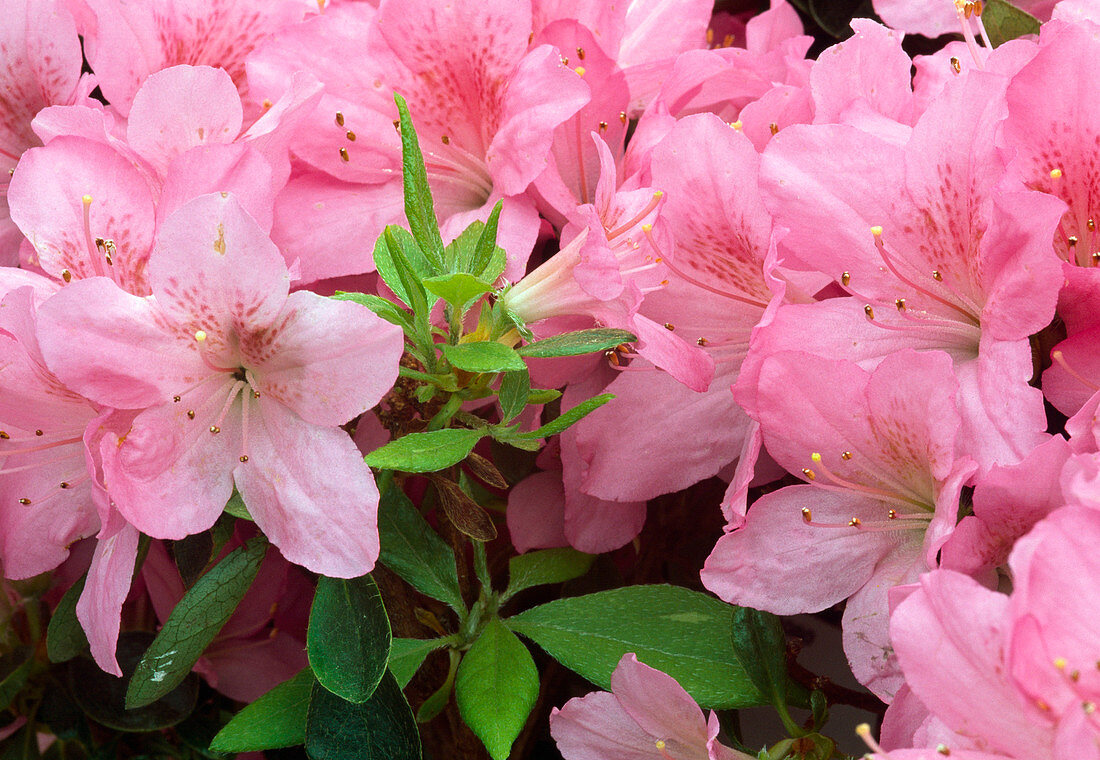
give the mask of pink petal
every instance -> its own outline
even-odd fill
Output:
[[[214,192],[231,192],[247,213],[253,217],[264,231],[270,231],[273,221],[273,210],[277,188],[273,180],[273,168],[258,151],[244,144],[202,146],[194,148],[176,157],[168,167],[157,207],[157,216],[159,224],[192,198]]]
[[[1008,598],[984,588],[968,577],[942,569],[924,576],[919,589],[898,606],[891,617],[890,628],[891,640],[907,681],[917,697],[951,729],[969,737],[983,747],[1018,757],[1049,757],[1049,734],[1030,720],[1006,680],[1001,659]]]
[[[67,269],[76,279],[109,274],[123,287],[138,294],[149,292],[144,270],[154,234],[153,198],[145,180],[127,160],[105,145],[80,138],[61,137],[51,141],[50,146],[29,150],[23,157],[9,189],[12,219],[34,244],[42,268],[58,278]],[[96,238],[114,241],[113,267],[106,263],[104,255],[93,243]],[[91,197],[88,229],[85,230],[83,196]]]
[[[509,491],[506,517],[510,538],[517,552],[522,553],[533,549],[569,546],[564,530],[565,497],[560,473],[555,471],[534,473],[517,484]]]
[[[239,95],[231,77],[224,70],[203,66],[180,65],[161,70],[150,75],[135,94],[129,113],[127,139],[131,147],[163,176],[173,158],[195,147],[233,142],[241,131],[243,114]]]
[[[613,695],[607,692],[593,692],[584,697],[572,699],[561,710],[553,709],[550,718],[550,729],[559,751],[566,760],[653,760],[656,753],[654,738],[639,727]]]
[[[76,607],[76,614],[87,635],[93,658],[104,671],[120,677],[122,673],[115,655],[120,625],[122,605],[129,592],[137,554],[139,535],[138,531],[115,512],[101,531],[84,588]]]
[[[158,234],[156,253],[150,261],[149,272],[158,307],[171,319],[196,330],[201,329],[217,340],[235,332],[264,329],[276,319],[284,305],[289,289],[289,275],[282,257],[263,230],[234,197],[226,193],[216,193],[198,197],[182,206],[165,221]]]
[[[348,578],[361,576],[373,568],[379,549],[377,527],[378,492],[372,474],[348,434],[337,428],[321,427],[304,421],[278,402],[262,396],[254,405],[246,444],[249,460],[234,469],[234,480],[256,523],[289,561],[326,576]]]
[[[869,581],[880,560],[893,552],[900,538],[892,533],[864,532],[854,527],[815,527],[805,524],[801,510],[810,507],[814,522],[845,526],[854,516],[865,520],[880,519],[885,510],[878,502],[830,492],[811,486],[791,486],[766,495],[754,502],[742,527],[721,537],[706,562],[701,575],[704,586],[728,602],[781,614],[792,614],[821,610],[852,595]]]
[[[365,307],[348,301],[335,301],[303,290],[290,294],[276,327],[266,332],[262,343],[252,344],[245,338],[240,342],[243,361],[254,369],[262,394],[276,399],[310,423],[326,426],[341,425],[375,405],[396,381],[399,361],[404,351],[404,335],[401,329],[383,320]]]
[[[641,663],[633,653],[626,653],[611,675],[610,683],[613,694],[630,717],[648,734],[673,746],[669,748],[672,753],[685,753],[693,750],[697,755],[705,747],[708,739],[707,726],[701,710],[695,702],[671,676]]]
[[[39,342],[48,366],[70,388],[96,402],[119,409],[141,409],[168,399],[210,373],[193,350],[193,336],[177,336],[164,331],[161,314],[151,299],[130,295],[105,278],[93,278],[71,283],[39,308]]]

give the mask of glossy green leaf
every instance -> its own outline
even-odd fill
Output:
[[[310,665],[319,683],[330,691],[350,702],[363,703],[371,696],[386,670],[392,633],[389,620],[379,590],[370,574],[352,579],[340,579],[325,577],[319,579],[310,614],[307,635],[307,651]]]
[[[514,350],[500,343],[489,341],[454,345],[440,344],[443,355],[456,368],[476,373],[505,372],[526,370],[526,364]]]
[[[463,658],[458,670],[455,687],[455,699],[462,718],[481,740],[494,760],[507,760],[513,743],[522,730],[539,694],[539,674],[529,651],[497,618],[493,616]]]
[[[551,402],[561,397],[561,391],[554,389],[534,389],[529,392],[527,403],[530,405],[543,405]]]
[[[565,333],[527,344],[517,350],[523,356],[535,358],[549,358],[581,355],[613,349],[621,344],[634,342],[638,338],[631,333],[623,330],[603,328],[585,330]]]
[[[0,656],[0,710],[6,709],[24,687],[34,665],[33,651],[27,647],[19,647]]]
[[[1040,23],[1037,18],[1013,5],[1005,0],[986,0],[982,14],[981,19],[994,46],[998,46],[1006,42],[1028,34],[1038,34],[1040,30]]]
[[[732,619],[731,631],[734,654],[740,662],[744,670],[758,691],[768,697],[774,705],[786,706],[786,686],[788,679],[786,663],[786,639],[779,618],[773,614],[746,607],[731,607]]]
[[[456,308],[465,309],[471,301],[493,290],[492,286],[485,283],[470,274],[462,272],[451,274],[425,278],[423,284],[426,290],[439,297]]]
[[[355,302],[368,308],[378,316],[390,323],[405,328],[411,324],[409,314],[390,300],[372,294],[337,291],[331,298],[335,300],[343,300]]]
[[[312,760],[421,760],[421,749],[419,733],[411,710],[395,678],[387,672],[370,700],[360,705],[347,702],[318,685],[314,687],[307,720],[305,748]]]
[[[522,439],[529,439],[546,438],[561,432],[596,409],[614,398],[614,394],[606,393],[589,399],[568,410],[550,422],[532,432],[520,434],[516,437]]]
[[[127,683],[133,684],[132,676],[143,656],[155,642],[153,633],[133,631],[120,633],[117,648],[117,659],[123,674],[122,679],[106,673],[87,655],[75,658],[65,665],[69,691],[79,706],[91,720],[118,731],[137,732],[152,731],[176,725],[188,717],[194,710],[197,702],[199,687],[197,675],[188,671],[176,686],[155,700],[137,709],[126,707]]]
[[[443,258],[443,245],[430,188],[428,184],[424,161],[415,130],[405,100],[398,94],[394,95],[399,114],[400,134],[402,146],[402,163],[405,213],[413,236],[434,270],[431,274],[444,273]]]
[[[47,630],[47,654],[51,662],[59,663],[67,661],[89,648],[86,635],[76,616],[76,605],[83,590],[87,576],[86,573],[65,592],[51,616]]]
[[[561,583],[584,575],[588,571],[596,555],[587,554],[568,547],[563,547],[530,552],[513,557],[509,561],[509,583],[504,595],[506,599],[521,591],[534,586]]]
[[[466,610],[459,587],[454,552],[427,523],[404,493],[391,481],[382,485],[378,514],[378,526],[381,548],[379,561],[423,594],[443,602],[462,615]]]
[[[501,407],[501,422],[506,424],[510,422],[523,411],[527,404],[530,391],[530,379],[528,371],[525,369],[509,372],[503,375],[498,395]]]
[[[610,685],[610,675],[623,655],[633,651],[641,661],[674,677],[703,708],[723,709],[765,705],[769,701],[753,684],[730,646],[732,607],[708,595],[675,586],[654,585],[625,587],[579,597],[560,599],[531,609],[504,621],[510,628],[532,640],[561,663],[606,690]]]
[[[461,462],[488,431],[462,428],[451,428],[441,430],[409,434],[397,439],[370,453],[364,458],[367,464],[375,468],[420,473],[437,471]]]
[[[177,604],[154,641],[136,667],[126,693],[126,706],[131,709],[148,705],[169,692],[185,678],[203,652],[232,615],[257,574],[267,548],[267,542],[260,536],[233,551],[195,583]]]
[[[216,752],[234,753],[251,752],[301,745],[305,740],[307,714],[315,679],[309,668],[305,668],[296,675],[273,688],[237,713],[218,733],[210,743],[210,749]]]
[[[402,638],[393,638],[391,647],[388,666],[400,686],[404,688],[418,671],[429,654],[447,644],[447,638],[425,640]]]

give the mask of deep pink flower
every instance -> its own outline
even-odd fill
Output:
[[[377,493],[371,474],[348,435],[337,427],[374,405],[393,383],[402,349],[402,332],[354,303],[332,301],[308,292],[288,294],[289,274],[277,249],[231,195],[213,193],[187,203],[164,223],[148,268],[153,295],[143,298],[126,293],[105,277],[73,282],[42,306],[40,338],[48,365],[71,387],[113,408],[142,410],[124,435],[107,434],[102,444],[106,485],[121,514],[142,531],[158,538],[180,538],[213,525],[236,485],[258,525],[290,560],[331,576],[354,577],[371,570],[378,550],[375,517]]]

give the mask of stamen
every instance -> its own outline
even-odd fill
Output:
[[[855,731],[858,735],[872,752],[880,754],[886,754],[885,751],[872,736],[870,724],[862,723],[856,726]]]
[[[810,457],[817,470],[831,485],[815,481],[814,485],[825,489],[849,491],[867,495],[877,500],[907,506],[905,507],[915,506],[921,509],[926,509],[925,505],[921,502],[896,492],[892,492],[879,488],[862,484],[836,476],[824,463],[820,452],[812,452]],[[925,516],[919,514],[914,516],[923,519],[929,519]]]
[[[355,141],[357,137],[355,133],[349,130],[345,134],[346,139],[351,142]]]
[[[619,121],[625,126],[628,120],[627,115],[625,111],[620,111],[619,116]]]
[[[743,131],[743,122],[739,119],[735,121],[730,123],[729,122],[729,126],[736,131]]]
[[[847,286],[849,285],[851,278],[851,274],[847,271],[843,271],[841,277],[842,285]]]
[[[664,323],[664,328],[670,331],[675,331],[675,326],[671,323]]]
[[[961,63],[958,58],[954,56],[950,58],[950,64],[953,70],[956,75],[961,74]]]
[[[609,240],[615,238],[642,222],[643,219],[656,209],[663,197],[664,193],[658,190],[654,192],[650,200],[642,210],[628,221],[606,233]]]
[[[349,163],[350,159],[349,153],[346,147],[339,147],[339,153],[341,160],[345,163]]]
[[[957,312],[973,324],[980,326],[980,322],[968,310],[929,291],[907,278],[900,272],[885,248],[882,238],[882,226],[873,226],[871,230],[876,248],[881,258],[891,273],[905,284],[913,288],[918,292]],[[933,270],[933,278],[938,282],[942,282],[942,277],[938,271]]]
[[[666,741],[659,739],[655,743],[656,748],[662,757],[668,760],[676,760],[666,751]]]
[[[337,111],[335,115],[335,122],[337,126],[341,127],[345,127],[345,118],[341,111]]]
[[[63,269],[61,272],[61,276],[65,283],[70,283],[72,279],[72,275],[69,269]]]
[[[1093,391],[1100,390],[1099,386],[1087,378],[1070,367],[1066,361],[1061,350],[1056,350],[1051,353],[1051,360],[1056,363],[1071,376]]]
[[[773,137],[778,134],[779,128],[778,124],[774,122],[769,124],[769,129]]]
[[[583,48],[577,46],[576,53],[579,60],[584,60],[585,56],[585,52]]]
[[[98,245],[91,232],[90,217],[90,209],[93,199],[91,195],[86,194],[82,196],[83,214],[83,225],[86,245],[93,264],[93,267],[97,275],[105,276],[106,272],[103,267],[102,263],[102,259],[98,252]]]

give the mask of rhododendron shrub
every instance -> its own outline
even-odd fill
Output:
[[[878,760],[1100,760],[1096,616],[1100,514],[1100,324],[1100,150],[1095,115],[1100,7],[1094,0],[947,0],[897,1],[749,0],[270,0],[0,0],[0,291],[0,758],[261,757],[538,760],[844,760],[867,753]]]

